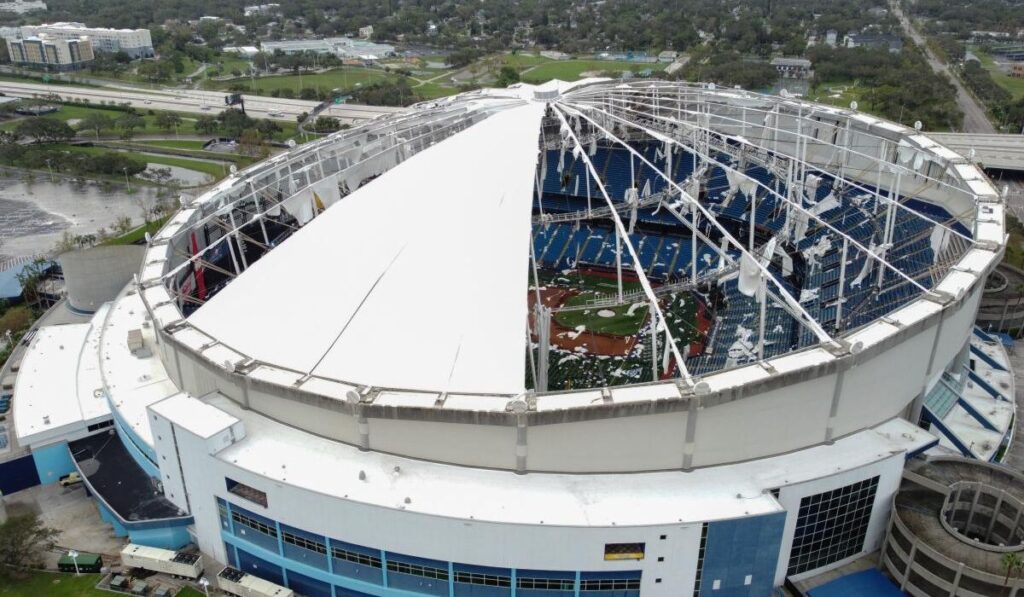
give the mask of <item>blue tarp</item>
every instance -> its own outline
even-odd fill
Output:
[[[880,597],[903,597],[903,594],[895,584],[878,569],[874,568],[860,572],[850,574],[810,590],[807,594],[811,597],[861,597],[865,596]]]

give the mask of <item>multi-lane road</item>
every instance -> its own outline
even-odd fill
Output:
[[[13,82],[0,82],[0,92],[11,97],[38,97],[54,94],[66,101],[74,100],[78,101],[87,100],[95,105],[104,102],[127,103],[138,109],[150,109],[199,114],[217,114],[225,107],[225,92],[176,89],[152,90],[137,90],[127,87],[94,87]],[[312,101],[267,97],[243,94],[247,113],[255,117],[294,122],[297,116],[316,107],[319,103]],[[338,118],[343,123],[352,124],[403,110],[402,108],[341,104],[329,106],[322,114]]]
[[[951,80],[956,89],[957,97],[957,102],[964,115],[963,131],[969,133],[996,133],[995,129],[989,120],[983,106],[968,92],[960,81],[950,70],[948,65],[940,60],[927,45],[923,37],[913,26],[909,19],[900,8],[898,0],[890,0],[890,7],[899,20],[905,32],[924,52],[927,60],[932,69],[937,73],[944,74]]]

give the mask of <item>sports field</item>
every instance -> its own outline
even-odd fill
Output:
[[[585,73],[599,73],[612,72],[619,73],[628,71],[637,72],[647,70],[661,70],[665,65],[616,61],[592,60],[563,60],[545,62],[523,73],[522,80],[529,83],[542,83],[554,79],[569,81],[574,81],[582,78]]]
[[[555,322],[561,326],[576,330],[582,325],[588,332],[620,336],[628,336],[637,334],[649,314],[645,303],[607,307],[597,307],[587,308],[587,304],[603,297],[613,296],[617,291],[617,281],[612,277],[589,274],[579,274],[566,285],[576,291],[565,299],[561,307],[575,309],[556,312],[554,318]],[[628,293],[640,290],[640,282],[623,280],[623,292]]]

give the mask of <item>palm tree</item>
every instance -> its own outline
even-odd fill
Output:
[[[1024,569],[1024,560],[1015,552],[1004,553],[1001,559],[1002,565],[1005,571],[1004,585],[1005,589],[1005,594],[1009,595],[1010,591],[1009,582],[1011,575],[1015,574],[1019,576],[1022,569]]]

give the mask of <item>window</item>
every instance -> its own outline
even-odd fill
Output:
[[[382,563],[380,557],[360,553],[346,550],[332,546],[332,554],[334,558],[358,564],[375,568],[382,568]],[[390,561],[389,568],[390,570]]]
[[[282,539],[284,542],[309,551],[321,554],[327,554],[326,546],[320,542],[302,537],[286,531],[282,531]]]
[[[86,430],[90,433],[113,425],[113,419],[89,425]]]
[[[595,579],[581,580],[580,587],[580,591],[609,591],[640,590],[640,578],[634,579]]]
[[[387,571],[435,579],[444,581],[448,581],[448,571],[444,569],[401,562],[391,561],[387,561]]]
[[[511,577],[460,571],[455,572],[455,583],[471,584],[498,587],[511,587]]]
[[[222,527],[222,528],[226,530],[230,528],[228,511],[226,502],[218,497],[217,502],[218,513]]]
[[[694,597],[699,597],[701,590],[703,569],[706,552],[708,533],[708,523],[704,522],[702,526],[695,577],[694,589],[693,593]]]
[[[605,545],[604,560],[640,560],[644,559],[645,543],[615,543]]]
[[[568,591],[575,591],[575,579],[565,579],[517,577],[516,585],[517,589],[524,590]]]
[[[788,568],[788,575],[798,574],[836,562],[859,553],[863,546],[875,499],[879,478],[877,476],[835,490],[805,497],[801,500]]]
[[[227,490],[231,493],[258,505],[262,506],[266,508],[268,504],[267,496],[265,492],[259,490],[229,478],[225,478]]]
[[[265,535],[276,539],[278,535],[276,528],[270,526],[264,523],[244,515],[236,511],[231,511],[232,520],[237,524],[242,525]]]

